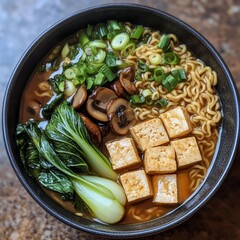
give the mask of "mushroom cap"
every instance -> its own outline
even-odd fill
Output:
[[[121,84],[126,91],[130,94],[132,95],[137,93],[138,91],[138,90],[135,85],[134,82],[134,69],[131,67],[127,67],[129,68],[126,68],[120,72],[120,79],[119,77]]]
[[[98,120],[103,122],[107,122],[109,120],[106,111],[107,113],[107,108],[109,101],[110,101],[115,98],[117,98],[117,96],[114,91],[108,88],[102,87],[98,87],[89,98],[86,105],[86,109],[89,114],[89,115]]]
[[[87,99],[87,94],[86,85],[84,84],[80,86],[77,91],[73,98],[73,100],[72,104],[73,108],[78,109],[84,104]]]
[[[113,99],[109,105],[107,110],[107,114],[109,118],[110,122],[110,126],[113,132],[120,135],[124,135],[128,133],[129,127],[135,124],[136,120],[133,109],[131,108],[130,103],[126,100],[122,98],[116,98],[118,99]]]

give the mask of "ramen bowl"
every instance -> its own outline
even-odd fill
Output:
[[[21,58],[12,75],[6,90],[3,106],[3,133],[5,144],[13,169],[21,182],[33,199],[48,212],[61,221],[77,229],[93,234],[105,237],[123,238],[147,236],[165,231],[178,225],[188,219],[206,203],[216,192],[224,180],[234,160],[239,139],[239,100],[237,90],[233,79],[226,65],[220,56],[210,43],[199,33],[191,27],[182,21],[162,11],[143,6],[131,4],[109,4],[111,5],[100,6],[80,11],[66,18],[52,26],[39,36],[27,50]],[[125,224],[117,224],[109,225],[87,219],[77,216],[61,207],[34,181],[27,174],[21,161],[19,161],[19,151],[16,144],[15,137],[15,130],[19,120],[19,114],[20,104],[23,92],[31,76],[42,59],[60,42],[67,37],[75,33],[80,29],[85,27],[89,24],[96,24],[110,19],[115,19],[119,21],[127,21],[137,24],[141,24],[163,32],[170,32],[176,35],[181,42],[184,42],[190,51],[209,66],[217,73],[218,79],[216,90],[220,98],[221,106],[222,119],[220,124],[219,137],[214,155],[206,176],[204,180],[193,194],[183,203],[172,211],[163,216],[143,223]]]

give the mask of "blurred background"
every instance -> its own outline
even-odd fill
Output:
[[[183,0],[179,1],[167,0],[130,0],[126,1],[88,0],[17,0],[0,0],[0,103],[1,109],[5,90],[12,72],[24,52],[34,39],[50,26],[68,15],[85,8],[102,4],[126,2],[145,5],[159,9],[176,16],[190,25],[197,30],[210,41],[226,62],[234,78],[239,91],[240,89],[240,0],[209,1],[205,0]],[[86,239],[103,239],[74,229],[62,223],[47,213],[32,199],[21,185],[11,167],[4,145],[2,137],[2,129],[0,129],[0,239],[11,240],[21,240],[30,239],[34,240],[61,239],[67,240]],[[160,239],[164,240],[173,239],[206,239],[231,240],[240,239],[240,163],[238,151],[234,164],[226,180],[215,195],[203,208],[187,221],[179,226],[166,232],[143,239]]]

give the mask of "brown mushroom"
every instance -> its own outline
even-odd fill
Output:
[[[80,113],[79,114],[83,122],[87,129],[91,139],[93,143],[97,146],[99,146],[101,144],[101,140],[102,138],[101,136],[101,132],[100,128],[87,117],[84,114]]]
[[[108,104],[112,99],[117,98],[117,96],[114,91],[108,88],[102,87],[98,87],[89,98],[86,105],[87,112],[94,118],[97,120],[104,122],[106,122],[108,121],[108,117],[106,113]]]
[[[134,69],[131,67],[129,67],[125,69],[120,72],[120,80],[121,84],[126,91],[130,94],[132,94],[132,95],[137,93],[138,91],[138,90],[135,86],[133,82],[134,80]]]
[[[127,94],[125,94],[125,90],[122,85],[119,79],[117,80],[112,84],[111,83],[111,87],[118,97],[123,97]]]
[[[86,85],[84,84],[80,86],[77,91],[73,98],[73,100],[72,104],[73,108],[78,109],[84,104],[87,99],[87,94]]]
[[[108,116],[110,120],[110,126],[114,133],[121,135],[124,135],[128,133],[129,127],[136,123],[136,119],[133,110],[130,105],[128,101],[122,98],[117,98],[119,99],[112,100],[108,107],[107,112]]]

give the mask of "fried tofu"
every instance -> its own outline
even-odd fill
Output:
[[[112,166],[114,170],[118,170],[132,167],[141,163],[141,160],[134,142],[132,138],[128,137],[105,143],[110,156],[110,160],[112,164]]]
[[[130,171],[120,175],[120,181],[127,197],[128,202],[131,203],[138,202],[148,198],[152,197],[153,194],[151,182],[148,176],[145,172],[144,170],[140,169],[141,170]]]
[[[169,139],[166,131],[160,118],[155,118],[147,121],[145,121],[134,126],[130,128],[130,132],[132,136],[137,144],[137,145],[141,151],[145,151],[147,148],[152,147],[158,146],[169,142]]]
[[[202,161],[202,157],[196,140],[195,137],[187,137],[189,138],[184,138],[176,140],[170,142],[171,146],[173,146],[175,150],[177,160],[178,168],[183,168],[185,167],[199,162]]]
[[[153,183],[153,191],[154,193],[153,198],[153,202],[156,204],[164,204],[168,205],[177,204],[178,202],[178,192],[177,179],[177,175],[175,174],[167,174],[165,175],[154,175],[152,179]]]
[[[175,151],[173,147],[171,146],[159,146],[157,147],[149,148],[145,151],[144,162],[144,166],[146,173],[151,174],[159,173],[160,174],[168,173],[172,173],[176,171],[177,170],[177,166],[175,158]]]
[[[180,106],[173,109],[167,111],[161,114],[161,118],[166,129],[170,139],[181,137],[185,136],[192,131],[192,126],[189,115],[186,109]]]

